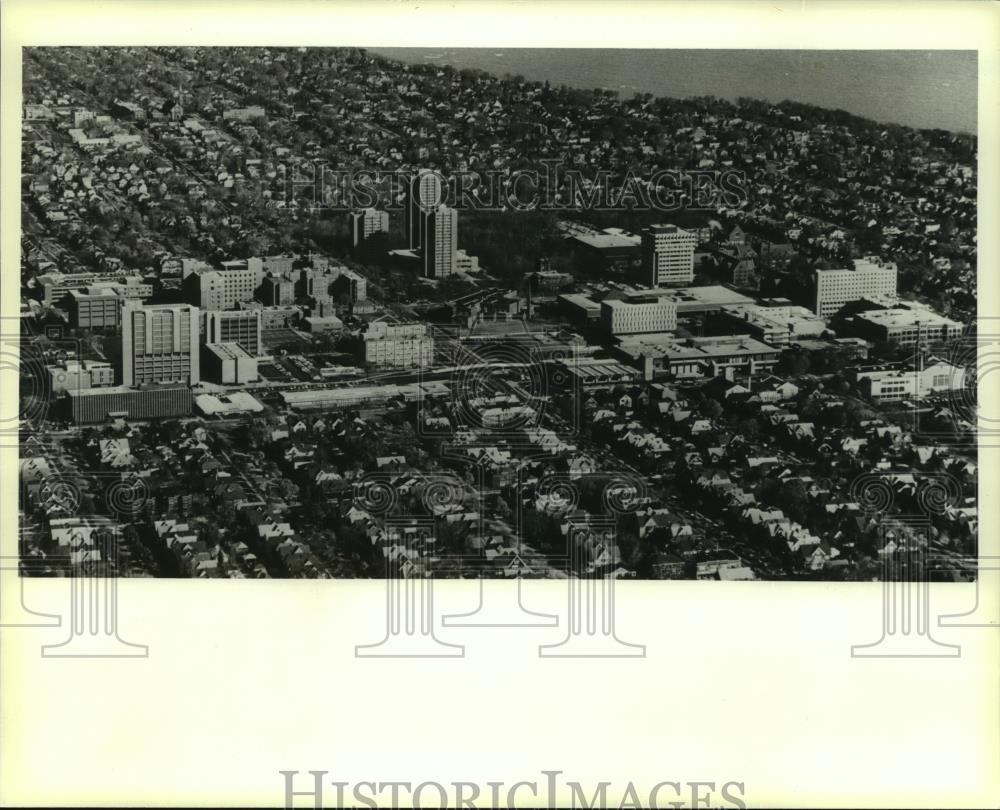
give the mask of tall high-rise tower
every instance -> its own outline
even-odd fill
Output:
[[[443,200],[443,193],[440,174],[423,168],[408,180],[404,212],[404,226],[410,250],[420,248],[424,245],[421,240],[424,229],[424,219],[430,212],[439,207]]]
[[[422,247],[423,275],[429,278],[440,278],[453,275],[457,272],[456,259],[457,247],[458,211],[443,205],[422,216],[422,232],[421,237]]]
[[[123,303],[122,320],[122,381],[125,386],[135,386],[153,383],[182,382],[192,385],[199,383],[199,309],[186,304],[168,305],[144,305],[137,301],[130,300]]]
[[[642,232],[642,249],[643,271],[650,286],[655,287],[691,284],[694,276],[694,254],[697,238],[695,234],[685,231],[674,225],[655,225]]]

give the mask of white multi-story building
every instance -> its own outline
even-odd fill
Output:
[[[43,304],[60,304],[73,290],[84,291],[90,294],[96,294],[101,291],[120,290],[125,298],[145,298],[152,295],[153,287],[138,275],[102,274],[88,272],[68,274],[54,272],[39,276],[36,280],[37,287],[41,290]]]
[[[653,287],[662,286],[673,286],[691,284],[694,276],[694,252],[697,241],[697,236],[676,226],[663,224],[653,226],[641,233],[641,248],[644,274],[649,285]]]
[[[827,327],[825,321],[804,307],[792,305],[764,306],[751,304],[726,306],[722,307],[717,316],[717,321],[734,332],[748,334],[757,339],[773,345],[786,345],[795,339],[821,336]]]
[[[434,342],[426,324],[415,323],[409,324],[389,324],[383,321],[375,321],[370,324],[363,336],[364,348],[364,362],[369,365],[380,367],[425,367],[433,364]]]
[[[858,336],[875,341],[886,341],[893,342],[905,347],[913,347],[930,343],[946,342],[959,338],[965,330],[964,324],[936,313],[930,307],[913,302],[907,302],[891,308],[866,311],[846,319]]]
[[[964,367],[941,360],[934,360],[922,368],[908,369],[880,369],[857,372],[857,382],[864,395],[875,401],[891,401],[912,398],[920,398],[930,394],[962,390],[966,383]]]
[[[601,323],[605,331],[613,335],[672,332],[676,330],[677,320],[677,303],[669,298],[657,296],[635,296],[623,299],[612,299],[601,302]]]
[[[815,314],[823,318],[828,318],[838,312],[845,304],[873,296],[895,296],[897,291],[897,268],[895,263],[883,261],[873,257],[855,261],[854,269],[815,270]]]
[[[257,272],[243,263],[229,266],[222,270],[194,270],[183,281],[187,301],[203,310],[226,310],[234,308],[238,303],[252,300],[259,283]]]
[[[144,305],[132,299],[123,303],[122,320],[122,379],[124,387],[158,383],[180,382],[195,385],[200,381],[199,348],[199,309],[186,304],[168,305]]]

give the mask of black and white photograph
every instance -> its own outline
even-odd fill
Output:
[[[181,47],[43,47],[24,50],[21,169],[21,555],[30,575],[222,578],[617,578],[723,580],[852,580],[975,577],[978,526],[976,416],[977,55],[975,51],[875,51]]]
[[[3,0],[0,28],[0,807],[567,808],[993,808],[1000,790],[1000,539],[997,504],[1000,400],[1000,6],[989,0],[866,1],[348,0]]]

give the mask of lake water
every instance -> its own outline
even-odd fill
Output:
[[[638,92],[681,98],[708,94],[733,101],[742,96],[777,101],[788,99],[846,111],[878,121],[975,133],[977,116],[977,55],[975,51],[661,50],[633,49],[372,48],[373,52],[411,63],[449,64],[461,68],[478,68],[498,75],[519,74],[529,79],[582,88],[604,88],[618,90],[624,98]]]

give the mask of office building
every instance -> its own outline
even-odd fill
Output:
[[[642,265],[642,238],[614,228],[609,228],[599,232],[587,230],[573,233],[568,242],[574,249],[574,257],[584,271],[603,275],[608,273],[631,274]]]
[[[965,330],[964,324],[940,315],[927,306],[914,302],[901,302],[892,307],[861,312],[853,316],[843,319],[843,327],[838,325],[838,331],[842,328],[854,335],[868,340],[892,342],[905,347],[952,341],[960,337]]]
[[[694,252],[697,241],[696,235],[672,225],[656,225],[642,232],[641,243],[644,276],[651,287],[664,286],[674,286],[690,284],[694,276]]]
[[[458,214],[457,210],[442,206],[422,215],[422,250],[423,276],[430,278],[441,278],[453,275],[457,272],[457,242]]]
[[[202,363],[201,368],[202,378],[218,384],[229,385],[237,385],[254,382],[258,379],[257,360],[245,351],[238,343],[231,342],[223,343],[207,343],[202,347],[201,356]]]
[[[351,212],[352,238],[352,245],[356,248],[363,244],[368,238],[377,233],[387,233],[389,229],[389,215],[387,211],[371,208],[367,208],[360,211]]]
[[[772,369],[780,357],[781,349],[768,345],[748,336],[696,337],[675,341],[670,335],[656,336],[639,336],[624,339],[618,346],[611,349],[612,354],[641,368],[648,366],[653,370],[666,371],[679,378],[721,376],[728,368],[756,373]]]
[[[80,290],[70,290],[67,302],[67,309],[70,325],[75,328],[86,329],[115,329],[120,325],[121,305],[125,298],[120,289],[111,287],[91,288]]]
[[[383,321],[377,321],[370,323],[363,336],[363,360],[365,364],[378,367],[423,367],[431,365],[433,361],[434,342],[427,325],[419,323],[401,324],[389,324]]]
[[[855,261],[854,269],[816,270],[814,278],[815,296],[814,313],[820,317],[828,318],[837,313],[845,304],[874,296],[895,296],[897,289],[897,268],[895,263],[882,261],[872,256],[867,259]]]
[[[221,312],[213,311],[202,313],[204,338],[204,343],[238,343],[250,356],[259,357],[263,353],[262,332],[262,311],[258,310],[234,310]]]
[[[676,330],[677,322],[677,306],[675,302],[666,297],[654,296],[630,296],[623,299],[611,299],[601,302],[600,318],[603,329],[611,335],[672,332]]]
[[[775,346],[783,346],[801,338],[819,337],[827,328],[825,321],[804,307],[796,306],[789,302],[785,304],[767,305],[752,304],[723,306],[712,318],[713,331],[717,333],[747,334],[757,339]]]
[[[197,308],[186,304],[172,305],[146,305],[128,300],[123,306],[122,319],[122,381],[124,386],[136,386],[148,384],[178,382],[193,385],[199,383],[199,312]]]

